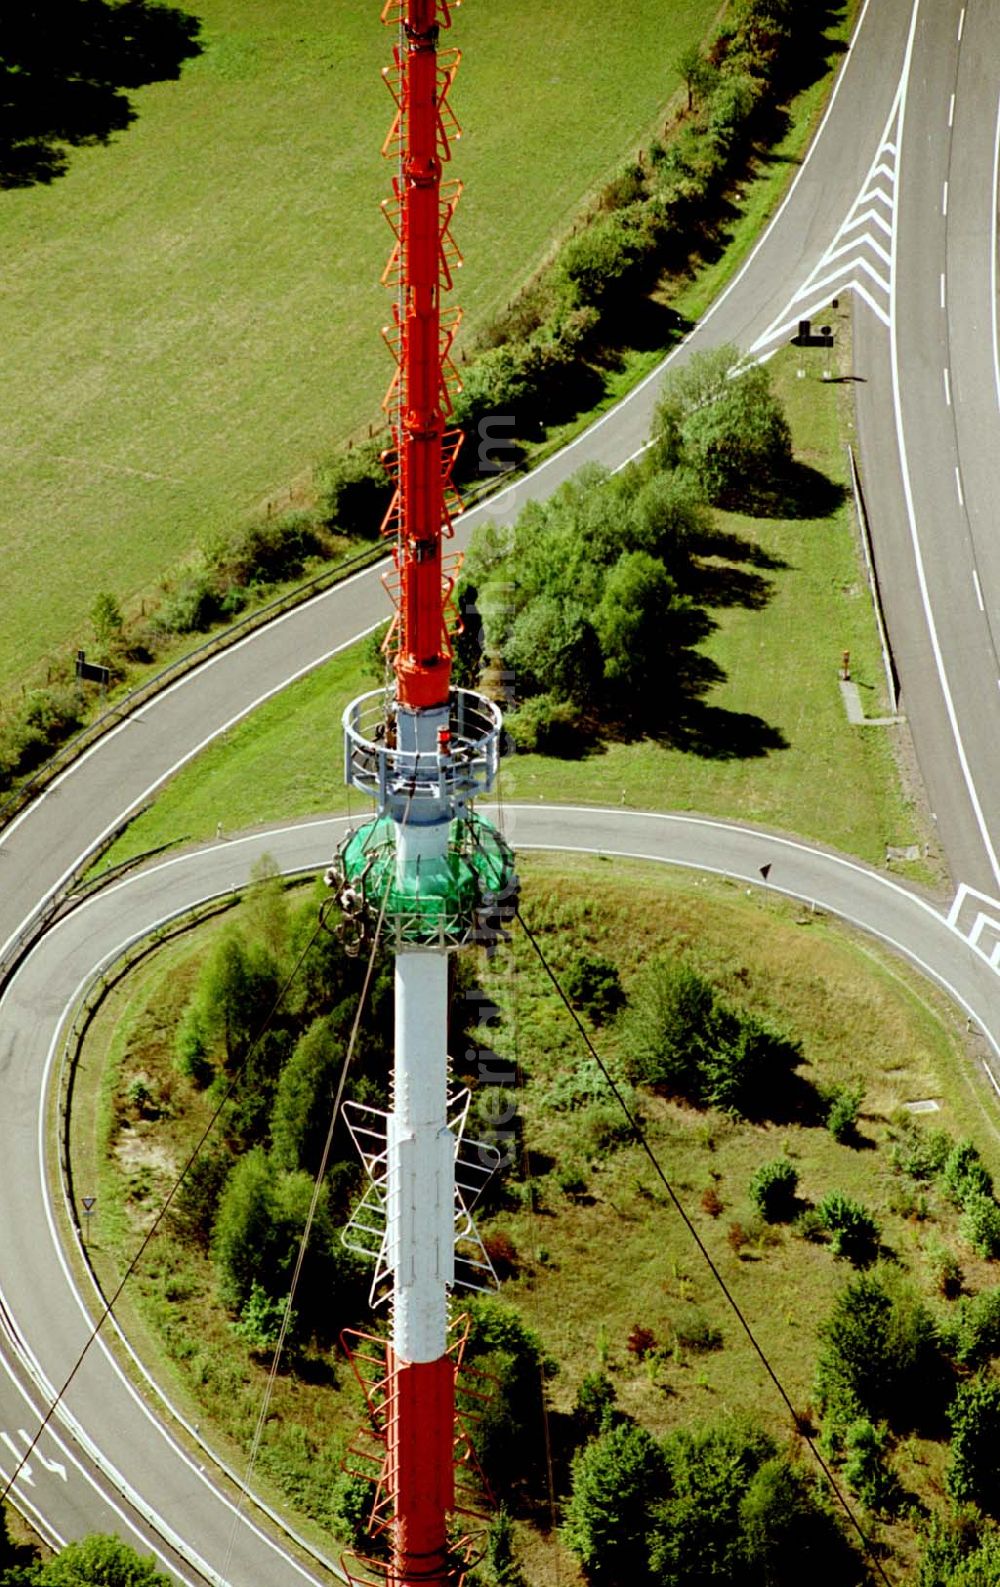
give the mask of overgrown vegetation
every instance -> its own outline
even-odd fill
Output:
[[[931,1131],[897,1106],[905,1095],[956,1092],[943,1076],[949,1045],[926,1009],[825,924],[772,900],[763,934],[756,904],[721,884],[537,859],[527,867],[532,922],[561,979],[574,981],[583,1017],[624,1088],[633,1004],[656,965],[685,964],[710,990],[688,1010],[714,1006],[786,1033],[799,1055],[776,1118],[741,1113],[637,1080],[628,1094],[675,1186],[808,1422],[812,1413],[846,1484],[878,1521],[893,1561],[918,1571],[917,1501],[948,1518],[931,1480],[974,1484],[986,1415],[977,1402],[952,1436],[949,1415],[959,1383],[989,1380],[1000,1334],[996,1270],[963,1241],[949,1186],[977,1180],[967,1118],[949,1106]],[[620,1540],[641,1580],[784,1582],[788,1558],[838,1559],[844,1582],[859,1568],[831,1527],[802,1449],[764,1393],[740,1333],[685,1241],[593,1064],[520,940],[512,963],[463,961],[452,1002],[451,1052],[478,1096],[479,1133],[494,1133],[510,1159],[479,1215],[486,1246],[507,1275],[503,1299],[473,1304],[467,1358],[494,1398],[472,1430],[476,1451],[508,1513],[480,1587],[514,1587],[522,1544],[530,1580],[550,1580],[556,1549],[586,1561],[605,1527]],[[141,1275],[143,1326],[154,1326],[205,1426],[212,1419],[239,1444],[252,1436],[258,1395],[287,1291],[287,1267],[270,1230],[292,1247],[325,1130],[338,1007],[319,1012],[332,984],[353,985],[334,940],[317,939],[306,978],[271,1025],[276,1043],[226,1110],[223,1132],[184,1191],[174,1239]],[[91,1254],[100,1267],[112,1237],[127,1256],[218,1088],[247,1054],[250,1026],[316,905],[262,875],[237,920],[214,924],[207,955],[180,944],[140,972],[147,990],[106,1012],[115,1038],[106,1116],[114,1166],[102,1179]],[[319,1321],[308,1287],[295,1299],[292,1339],[260,1457],[262,1477],[315,1522],[346,1540],[362,1531],[370,1489],[338,1468],[361,1409],[328,1339],[351,1314],[351,1288],[323,1268],[357,1177],[353,1165],[331,1171],[316,1258],[332,1301]],[[826,1125],[831,1090],[863,1075],[866,1093],[864,1136],[838,1142]],[[377,1097],[386,1054],[377,1011],[355,1077],[360,1097]],[[836,1253],[836,1228],[851,1228],[852,1209],[878,1223],[875,1251]],[[547,1447],[565,1532],[544,1539],[533,1526],[548,1485]],[[961,1295],[948,1302],[937,1285],[942,1252],[961,1255]],[[614,1489],[585,1475],[611,1452],[631,1475]],[[697,1530],[719,1482],[717,1547]],[[632,1533],[611,1512],[629,1507],[630,1482],[637,1492]],[[611,986],[618,1010],[582,1000]],[[241,1239],[228,1245],[228,1198]],[[740,1472],[739,1494],[724,1485],[728,1470]],[[192,1043],[204,1068],[191,1076]]]
[[[0,1512],[0,1587],[172,1587],[171,1579],[157,1568],[152,1557],[141,1556],[117,1537],[94,1534],[68,1544],[48,1560],[40,1561],[29,1546],[12,1544],[7,1535],[2,1512]]]

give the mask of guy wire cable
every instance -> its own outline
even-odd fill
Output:
[[[797,1432],[805,1441],[870,1561],[885,1587],[893,1587],[892,1583],[815,1439],[804,1428],[787,1391],[770,1362],[748,1321],[666,1176],[642,1128],[603,1061],[548,962],[535,935],[518,907],[516,915],[546,975],[551,982],[624,1114],[637,1141],[650,1163],[755,1352],[786,1407]]]

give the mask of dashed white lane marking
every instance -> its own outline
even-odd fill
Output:
[[[956,463],[955,468],[955,476],[959,505],[964,508],[964,498],[959,467]]]
[[[981,588],[979,576],[977,570],[973,569],[972,575],[978,604],[980,611],[984,613],[985,609]]]
[[[942,271],[940,278],[940,305],[943,311],[946,305],[946,280],[945,273]]]
[[[942,216],[947,218],[948,208],[948,196],[949,184],[946,179],[943,185],[942,200]]]
[[[963,7],[960,14],[957,32],[957,39],[960,43],[963,35],[966,12],[966,8]]]
[[[946,405],[950,407],[952,403],[950,383],[950,375],[948,367],[945,366],[943,372]]]
[[[949,129],[953,127],[955,104],[955,94],[952,92],[950,99],[948,122]]]

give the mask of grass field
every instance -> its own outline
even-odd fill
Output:
[[[46,187],[0,193],[0,243],[6,260],[0,310],[6,381],[0,428],[0,544],[5,566],[5,621],[0,637],[0,685],[7,685],[82,633],[96,591],[107,588],[125,603],[191,550],[310,468],[341,437],[374,419],[392,366],[378,334],[389,307],[378,279],[391,238],[378,210],[392,173],[378,155],[393,105],[379,78],[393,39],[378,23],[379,0],[200,0],[205,49],[176,82],[153,85],[133,95],[139,119],[109,147],[75,151],[67,175]],[[467,129],[453,164],[468,188],[454,229],[468,260],[457,294],[472,330],[503,303],[537,264],[584,197],[647,132],[677,85],[670,61],[709,28],[718,0],[627,1],[609,14],[598,0],[489,1],[459,11],[453,36],[466,56],[453,101]]]
[[[749,898],[733,884],[652,866],[533,856],[522,865],[525,913],[560,977],[575,949],[612,957],[628,992],[654,952],[682,953],[735,1003],[803,1044],[802,1093],[858,1081],[866,1090],[855,1143],[839,1145],[809,1111],[752,1123],[648,1096],[642,1104],[649,1136],[673,1186],[799,1408],[809,1410],[819,1324],[851,1270],[825,1247],[755,1222],[746,1186],[757,1166],[786,1153],[796,1166],[805,1204],[836,1188],[861,1201],[880,1221],[884,1254],[931,1296],[935,1254],[942,1245],[959,1256],[967,1293],[996,1283],[995,1265],[976,1259],[956,1234],[957,1213],[934,1186],[915,1190],[890,1164],[902,1104],[933,1099],[940,1105],[928,1124],[975,1139],[991,1171],[1000,1168],[995,1105],[964,1049],[964,1020],[914,972],[835,923],[777,899]],[[686,1232],[635,1146],[598,1144],[587,1105],[566,1106],[566,1084],[584,1053],[520,931],[511,950],[475,967],[480,983],[504,1011],[490,1042],[518,1067],[516,1099],[526,1150],[516,1177],[534,1177],[536,1194],[512,1193],[482,1230],[506,1237],[514,1253],[504,1295],[535,1328],[560,1368],[549,1389],[557,1451],[582,1375],[605,1365],[622,1406],[658,1433],[730,1410],[751,1412],[784,1441],[789,1434],[782,1408]],[[172,1060],[173,1025],[211,940],[234,921],[232,913],[147,957],[112,993],[88,1034],[73,1105],[75,1183],[98,1190],[90,1249],[105,1284],[130,1253],[208,1106],[177,1073]],[[173,1240],[158,1240],[118,1309],[122,1324],[191,1412],[238,1461],[252,1433],[266,1372],[238,1349],[216,1303],[206,1258]],[[321,1524],[344,1440],[360,1414],[346,1368],[317,1359],[303,1375],[280,1373],[257,1476]],[[935,1496],[944,1452],[933,1440],[912,1438],[894,1454],[903,1484],[923,1500]],[[530,1582],[576,1581],[575,1567],[549,1536],[524,1528]],[[634,1325],[650,1329],[658,1349],[642,1362],[626,1346]],[[912,1533],[905,1524],[887,1532],[896,1560],[912,1565]],[[140,1076],[156,1106],[138,1119],[127,1095]],[[619,1032],[607,1026],[594,1032],[599,1049],[611,1061],[619,1055]],[[705,1351],[682,1342],[705,1326],[720,1333],[722,1346]],[[558,1176],[577,1164],[586,1190],[566,1193]],[[521,1501],[544,1511],[544,1478]],[[750,1234],[737,1250],[728,1236],[734,1222]],[[722,1205],[714,1214],[700,1200],[711,1187]],[[564,1492],[565,1465],[557,1458],[557,1489]],[[563,1084],[562,1103],[552,1104],[552,1087]]]
[[[776,565],[768,570],[716,558],[706,571],[720,586],[719,604],[709,606],[718,627],[702,648],[726,676],[706,697],[710,754],[678,749],[655,739],[605,743],[577,761],[520,755],[504,763],[503,794],[512,799],[625,804],[650,809],[687,809],[757,822],[827,843],[875,863],[884,862],[886,846],[902,847],[921,840],[920,820],[902,790],[893,757],[892,728],[849,725],[836,678],[845,647],[869,716],[884,712],[883,676],[849,498],[825,518],[775,521],[720,515],[720,521],[744,546],[747,559],[756,543]],[[110,864],[166,843],[212,837],[220,819],[226,831],[347,806],[340,778],[339,718],[345,704],[372,683],[364,644],[287,690],[191,763],[128,829],[103,862]],[[790,418],[798,457],[843,487],[846,477],[845,441],[850,433],[850,386],[823,381],[820,354],[808,354],[807,379],[798,379],[798,355],[788,351],[771,364]],[[742,738],[749,752],[733,753]]]

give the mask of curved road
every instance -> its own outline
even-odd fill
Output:
[[[8,1132],[0,1165],[0,1200],[22,1212],[8,1231],[0,1313],[14,1317],[37,1383],[55,1387],[87,1338],[88,1319],[61,1251],[50,1187],[58,1181],[51,1131],[46,1125],[46,1099],[68,1021],[84,986],[131,943],[191,905],[244,885],[257,858],[270,852],[285,872],[318,870],[326,865],[349,820],[342,818],[313,821],[208,846],[152,865],[89,898],[48,932],[14,977],[0,1005],[6,1048],[5,1089],[23,1126]],[[929,903],[886,876],[836,854],[725,822],[688,817],[558,807],[507,806],[505,828],[518,849],[586,851],[687,866],[759,884],[761,865],[770,864],[769,886],[856,924],[902,954],[938,982],[984,1032],[994,1055],[1000,1054],[1000,1019],[995,973],[986,958]],[[64,1400],[57,1424],[58,1442],[47,1435],[40,1452],[67,1469],[67,1476],[45,1472],[48,1492],[68,1499],[93,1527],[92,1464],[79,1456],[79,1430],[111,1427],[116,1471],[130,1475],[135,1498],[152,1473],[159,1530],[198,1543],[191,1563],[211,1581],[302,1583],[307,1574],[243,1524],[234,1528],[220,1508],[220,1493],[172,1438],[100,1343],[88,1355]],[[17,1497],[34,1500],[37,1494],[21,1485]]]
[[[987,529],[996,416],[983,394],[983,315],[994,321],[995,150],[983,141],[996,125],[995,90],[984,67],[1000,38],[999,0],[983,0],[970,15],[949,0],[876,0],[867,5],[825,121],[785,205],[747,265],[681,351],[728,339],[764,352],[782,340],[803,304],[803,282],[817,303],[846,259],[865,304],[857,313],[859,356],[872,367],[860,394],[866,469],[884,581],[905,594],[888,611],[906,682],[908,710],[929,785],[941,787],[942,835],[960,881],[991,892],[990,843],[994,759],[978,731],[1000,705],[995,655],[988,703],[982,685],[1000,571]],[[8,1381],[0,1385],[0,1469],[9,1470],[41,1403],[75,1358],[85,1321],[68,1294],[50,1210],[37,1202],[40,1089],[66,999],[106,952],[193,894],[245,880],[255,841],[249,839],[170,861],[120,884],[65,918],[27,959],[0,1002],[0,1068],[4,1081],[4,1191],[19,1217],[4,1221],[0,1265],[0,1335]],[[216,733],[383,618],[386,602],[376,574],[368,571],[295,612],[178,682],[90,751],[4,832],[0,846],[0,940],[9,942],[103,836]],[[163,1430],[99,1349],[74,1383],[54,1435],[47,1432],[17,1491],[22,1506],[43,1513],[54,1537],[101,1527],[176,1538],[187,1563],[158,1542],[160,1557],[183,1579],[301,1583],[304,1573],[249,1526],[226,1517],[218,1491]],[[725,824],[608,813],[517,810],[514,842],[592,846],[725,870],[755,881],[759,864],[772,862],[771,882],[877,932],[942,981],[997,1046],[997,987],[989,926],[959,910],[950,920],[906,889],[843,859]],[[460,542],[483,516],[509,517],[532,495],[546,495],[586,459],[617,467],[644,443],[660,372],[562,455],[461,521]],[[843,227],[876,177],[893,164],[890,308],[880,300],[872,268]],[[336,824],[315,823],[264,840],[290,864],[321,864],[332,848]],[[928,300],[928,274],[940,255],[950,288],[934,318]],[[948,403],[941,368],[950,368],[955,389]],[[975,558],[969,571],[960,600],[962,556]],[[945,498],[953,450],[954,500]]]

